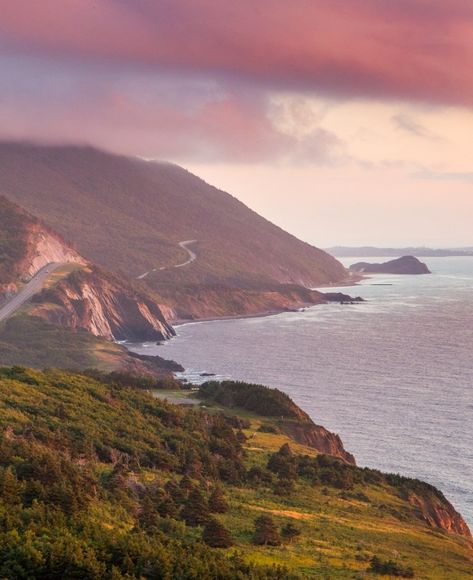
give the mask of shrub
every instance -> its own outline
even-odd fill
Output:
[[[291,523],[287,523],[286,525],[282,527],[281,532],[281,536],[290,543],[292,543],[294,539],[300,536],[301,535],[301,531],[298,527]]]
[[[370,562],[370,567],[369,565],[368,571],[376,574],[385,575],[408,578],[414,578],[414,572],[411,567],[405,567],[391,560],[383,560],[374,555]]]

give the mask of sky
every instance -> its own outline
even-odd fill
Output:
[[[0,139],[25,139],[43,142],[87,143],[116,152],[179,163],[214,185],[229,192],[272,221],[305,240],[322,247],[337,245],[388,245],[473,246],[473,73],[473,3],[469,0],[239,0],[233,3],[219,0],[0,0]]]

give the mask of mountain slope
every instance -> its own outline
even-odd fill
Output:
[[[0,292],[5,302],[42,269],[47,274],[46,265],[54,264],[49,274],[42,283],[46,286],[41,292],[41,283],[32,299],[34,306],[29,308],[32,313],[65,327],[85,329],[95,335],[109,339],[146,340],[163,340],[175,334],[165,319],[157,300],[145,286],[132,284],[125,278],[109,274],[89,263],[49,227],[27,212],[4,198],[0,197]]]
[[[203,313],[197,306],[197,301],[187,300],[186,313],[190,316],[212,315],[212,302],[224,310],[232,310],[233,291],[244,290],[249,295],[248,304],[242,299],[231,313],[245,313],[261,309],[261,304],[253,304],[250,292],[274,291],[278,283],[312,287],[343,280],[348,273],[334,258],[287,233],[252,211],[232,196],[213,187],[181,168],[171,164],[151,162],[109,154],[89,147],[51,147],[3,142],[0,146],[0,182],[6,195],[43,219],[57,231],[75,243],[82,255],[108,269],[136,277],[150,271],[145,282],[162,294],[171,306],[177,307],[173,292],[177,287],[188,297],[206,290],[215,292],[208,306]],[[195,240],[196,259],[184,267],[174,267],[188,260],[187,250],[178,244],[185,240]]]

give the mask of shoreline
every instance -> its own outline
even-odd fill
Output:
[[[311,308],[325,303],[325,302],[300,303],[292,308],[284,308],[275,310],[271,310],[254,313],[229,315],[191,319],[177,319],[168,321],[173,327],[182,326],[188,324],[219,321],[269,317],[284,313],[301,311],[303,309]],[[340,288],[353,287],[358,286],[360,282],[369,277],[361,275],[356,275],[339,282],[330,283],[307,289],[324,294],[321,289]]]
[[[195,324],[199,323],[221,321],[269,317],[285,313],[295,313],[307,308],[314,307],[325,303],[301,303],[301,305],[293,308],[294,309],[283,309],[267,311],[256,313],[230,315],[215,317],[210,317],[195,319],[178,319],[174,321],[168,321],[174,327],[190,324]]]

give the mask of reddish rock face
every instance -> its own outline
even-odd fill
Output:
[[[51,322],[70,328],[82,328],[94,334],[108,339],[137,341],[154,340],[163,340],[172,336],[174,331],[165,318],[157,302],[145,292],[136,291],[129,283],[96,268],[89,269],[75,272],[60,282],[53,288],[42,293],[36,299],[35,314],[44,318]]]
[[[297,442],[313,448],[324,454],[335,456],[349,464],[356,465],[355,457],[344,449],[343,444],[339,435],[333,433],[321,426],[317,425],[310,421],[310,423],[303,423],[287,422],[280,425],[281,429],[288,435]]]
[[[8,242],[5,247],[0,266],[0,300],[17,292],[22,283],[29,280],[45,266],[52,263],[73,263],[84,266],[88,263],[83,257],[57,234],[44,224],[21,208],[0,195],[0,228],[3,238]]]
[[[468,526],[462,517],[446,499],[432,492],[421,496],[412,492],[409,498],[409,502],[419,510],[419,516],[427,522],[432,528],[439,528],[451,533],[463,536],[469,538],[473,537]]]

